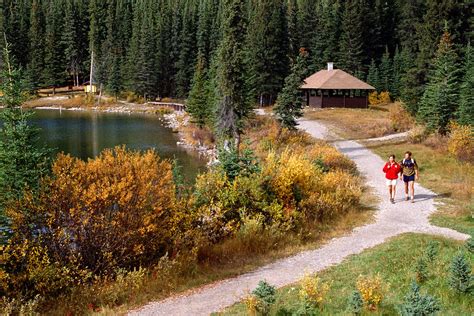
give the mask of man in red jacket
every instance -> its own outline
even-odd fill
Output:
[[[385,173],[386,181],[387,185],[389,189],[390,201],[393,205],[395,202],[395,198],[396,188],[398,176],[401,171],[402,170],[400,165],[395,161],[395,155],[391,154],[393,155],[390,155],[389,160],[385,165],[383,168],[383,172]]]

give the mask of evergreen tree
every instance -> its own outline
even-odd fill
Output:
[[[440,305],[437,299],[431,296],[427,295],[423,295],[420,293],[420,289],[419,285],[414,281],[411,286],[411,290],[406,296],[402,305],[400,306],[399,311],[402,316],[423,315],[435,315],[440,309]]]
[[[324,30],[321,32],[327,36],[324,49],[323,58],[324,62],[336,61],[338,56],[339,48],[339,42],[341,35],[341,28],[342,10],[343,6],[339,0],[327,2],[323,10],[324,24]]]
[[[44,2],[44,4],[46,15],[46,26],[45,49],[45,68],[44,72],[45,80],[45,84],[53,87],[53,95],[55,92],[55,88],[63,84],[65,79],[66,72],[66,68],[64,64],[64,48],[61,39],[61,31],[63,28],[63,14],[59,0],[49,0]]]
[[[109,1],[97,0],[89,0],[89,17],[90,21],[89,34],[89,51],[94,54],[94,77],[93,79],[94,83],[99,84],[104,83],[106,74],[105,61],[107,56],[104,55],[102,49],[107,37],[107,28],[106,24],[107,20],[107,10]]]
[[[400,98],[401,94],[402,83],[401,81],[406,72],[405,66],[403,62],[402,56],[399,50],[398,46],[397,45],[395,52],[393,60],[393,67],[392,84],[390,90],[392,95],[394,99],[396,99]]]
[[[464,293],[468,293],[472,289],[474,277],[472,275],[472,270],[470,265],[463,253],[458,253],[453,259],[450,267],[449,284],[452,289],[458,292]]]
[[[218,101],[217,110],[217,127],[219,132],[224,136],[233,137],[236,143],[236,147],[239,152],[240,140],[246,119],[252,114],[252,106],[246,101],[247,91],[243,75],[245,67],[244,64],[244,49],[243,45],[245,37],[244,4],[244,0],[226,0],[225,3],[223,26],[223,39],[219,51],[217,75],[217,97]]]
[[[30,27],[28,35],[29,39],[29,62],[27,67],[27,71],[29,86],[30,90],[37,90],[44,82],[43,73],[45,66],[44,61],[45,57],[44,36],[45,19],[41,0],[33,0],[31,6]]]
[[[74,0],[64,0],[64,26],[61,39],[64,50],[64,56],[66,64],[66,70],[72,78],[75,86],[79,86],[79,76],[82,72],[82,66],[86,58],[87,53],[84,48],[85,46],[83,40],[86,40],[81,33],[83,29],[82,22],[83,24],[81,13],[79,10],[81,3]]]
[[[0,119],[3,123],[3,127],[0,131],[0,228],[8,227],[8,221],[3,212],[5,205],[22,197],[25,189],[34,190],[38,188],[40,179],[47,173],[48,167],[48,152],[38,147],[38,130],[30,126],[27,120],[31,116],[31,112],[25,112],[20,108],[25,99],[25,84],[21,77],[19,70],[15,69],[10,59],[9,45],[7,44],[4,49],[4,67],[2,71],[2,79],[1,90],[3,93],[1,104],[6,108],[0,112]]]
[[[192,89],[191,89],[187,103],[187,107],[186,109],[193,119],[193,122],[197,124],[201,129],[208,123],[212,113],[212,108],[208,101],[206,87],[207,84],[206,75],[207,77],[204,60],[204,57],[198,56],[198,61],[193,79]]]
[[[390,55],[388,51],[388,47],[386,47],[386,50],[382,57],[379,70],[380,78],[380,88],[382,91],[386,91],[391,92],[392,83],[393,77],[393,73],[392,62],[390,58]]]
[[[293,63],[295,61],[299,53],[300,46],[300,36],[298,20],[298,5],[297,0],[289,0],[287,7],[287,23],[289,51],[289,55]]]
[[[281,92],[278,96],[277,103],[274,109],[276,116],[282,127],[294,130],[297,125],[297,119],[303,115],[304,99],[301,93],[300,88],[307,74],[307,62],[308,54],[303,48],[301,51],[292,68],[289,76],[285,80],[285,84]]]
[[[469,124],[474,126],[474,53],[472,48],[469,44],[467,50],[465,57],[464,76],[460,91],[460,102],[458,112],[457,111],[458,122],[462,124]]]
[[[418,115],[419,119],[426,123],[429,129],[436,130],[442,134],[446,134],[449,121],[453,118],[457,108],[457,103],[459,99],[459,91],[458,78],[459,68],[457,64],[457,56],[454,50],[451,40],[451,36],[449,32],[445,30],[438,46],[438,50],[433,63],[435,67],[429,79],[428,85],[422,98]]]
[[[258,98],[261,106],[272,104],[281,88],[288,71],[287,69],[288,61],[288,46],[286,16],[286,8],[283,0],[262,0],[257,2],[253,10],[252,21],[248,28],[247,47],[247,68],[248,86],[251,87],[255,95],[250,97]]]
[[[363,58],[363,40],[362,38],[363,34],[362,24],[363,16],[361,16],[361,4],[359,0],[347,0],[345,3],[342,21],[342,30],[339,54],[339,63],[341,68],[350,73],[355,74],[356,70],[361,70]]]
[[[367,82],[371,85],[376,88],[377,92],[380,92],[381,90],[381,86],[380,79],[379,70],[374,60],[372,59],[371,63],[368,70]]]

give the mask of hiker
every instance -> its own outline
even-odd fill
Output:
[[[395,202],[395,198],[397,181],[398,177],[401,172],[401,166],[396,162],[394,153],[393,154],[389,156],[389,160],[385,165],[383,168],[383,172],[385,173],[386,181],[388,187],[390,199],[390,201],[393,205]]]
[[[400,163],[402,169],[402,173],[399,180],[403,180],[405,184],[405,189],[406,201],[410,201],[409,194],[409,188],[411,195],[411,202],[414,203],[414,183],[416,179],[417,181],[419,177],[418,166],[416,160],[412,158],[412,154],[409,150],[405,153],[405,157]]]

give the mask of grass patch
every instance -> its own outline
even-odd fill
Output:
[[[305,112],[305,118],[308,119],[321,121],[328,125],[340,136],[347,139],[362,139],[379,137],[407,130],[413,125],[408,117],[396,113],[401,113],[399,103],[391,103],[387,105],[372,106],[368,109],[331,108],[319,109],[308,108]],[[398,121],[403,118],[403,122]]]
[[[373,146],[370,148],[384,159],[393,153],[397,156],[397,160],[401,159],[407,150],[411,150],[420,167],[420,183],[424,186],[440,195],[443,205],[438,206],[439,211],[431,216],[431,222],[436,225],[451,228],[469,234],[474,235],[474,203],[473,199],[474,177],[474,169],[472,164],[460,162],[455,158],[446,153],[423,144],[402,143],[393,145],[379,145]]]
[[[461,245],[459,242],[433,236],[413,234],[405,234],[372,249],[364,251],[362,254],[351,257],[339,265],[327,269],[318,274],[322,282],[329,282],[331,286],[321,310],[321,315],[350,315],[346,310],[349,296],[356,287],[357,278],[361,275],[365,276],[379,274],[384,284],[388,285],[388,290],[378,310],[374,312],[368,312],[364,311],[362,315],[398,315],[397,308],[402,302],[406,294],[409,290],[410,284],[415,277],[414,267],[418,259],[425,251],[430,241],[439,242],[439,252],[433,262],[428,264],[428,278],[421,286],[422,293],[427,293],[439,299],[442,306],[440,315],[470,315],[474,307],[474,301],[469,294],[458,294],[451,290],[448,284],[448,273],[451,261]],[[283,307],[290,311],[295,311],[301,305],[298,295],[300,291],[300,285],[296,284],[281,289],[277,292],[276,303],[272,308],[270,315],[276,315],[277,310]],[[245,304],[239,303],[218,315],[247,315]],[[464,251],[471,265],[474,263],[474,255]]]

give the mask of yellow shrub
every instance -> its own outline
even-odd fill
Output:
[[[396,103],[396,105],[391,108],[390,107],[389,115],[393,130],[397,132],[400,132],[409,130],[414,124],[414,120],[413,118],[407,110],[400,105],[400,103]]]
[[[244,298],[244,302],[247,310],[247,314],[250,316],[256,316],[259,304],[259,299],[257,298],[253,295],[249,294]]]
[[[301,300],[311,305],[320,307],[324,301],[327,294],[330,288],[330,284],[321,281],[317,276],[312,276],[307,273],[301,281],[300,280],[301,288],[299,294]]]
[[[285,150],[279,155],[271,152],[267,157],[265,163],[262,169],[262,174],[264,178],[268,178],[271,184],[272,189],[284,206],[289,216],[295,210],[298,202],[316,192],[317,184],[322,175],[320,170],[308,159],[301,154]]]
[[[361,295],[364,302],[369,310],[376,310],[382,301],[384,297],[384,293],[386,292],[386,287],[383,282],[379,274],[375,276],[359,276],[357,283],[357,288]]]
[[[387,104],[391,102],[390,92],[384,91],[377,93],[377,91],[373,91],[375,92],[371,92],[368,97],[369,103],[370,105],[374,105]]]
[[[450,127],[450,131],[448,143],[448,149],[449,153],[461,161],[465,161],[474,162],[474,134],[473,127],[468,125],[460,125],[455,123],[451,123]]]
[[[119,267],[129,268],[147,262],[152,262],[155,258],[160,257],[173,246],[172,240],[181,232],[175,216],[175,191],[170,162],[161,160],[152,149],[144,153],[128,151],[123,147],[118,147],[112,150],[105,150],[95,159],[86,162],[66,155],[60,154],[52,167],[52,176],[45,180],[38,198],[25,198],[18,207],[9,207],[8,212],[13,221],[12,226],[18,239],[28,239],[37,232],[31,231],[29,227],[36,227],[42,231],[41,243],[46,248],[52,262],[68,262],[74,259],[83,266],[97,272],[110,272]]]

